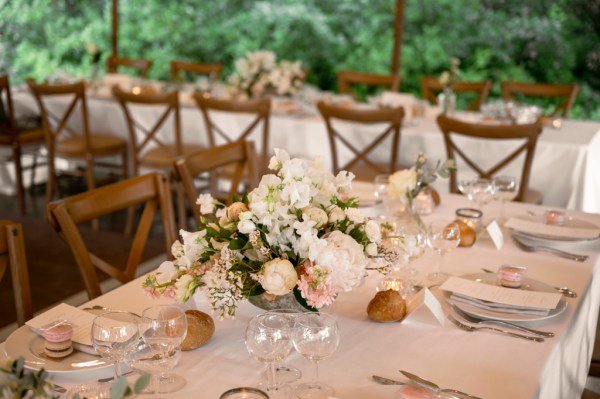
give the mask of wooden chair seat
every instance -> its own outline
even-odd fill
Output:
[[[165,145],[167,146],[156,147],[149,150],[140,157],[140,166],[149,168],[166,169],[172,167],[174,160],[180,155],[174,145]],[[205,147],[198,145],[187,145],[183,147],[183,157],[206,149]]]
[[[81,157],[85,155],[87,151],[96,156],[104,156],[127,150],[127,143],[123,138],[108,134],[99,134],[95,133],[90,136],[90,142],[89,149],[86,145],[84,138],[80,136],[68,138],[61,140],[56,143],[56,154],[68,157]]]
[[[25,130],[19,132],[15,135],[14,140],[15,141],[22,145],[35,144],[44,143],[44,132],[42,128],[37,129]],[[13,139],[7,135],[0,135],[0,145],[7,145],[13,141]]]

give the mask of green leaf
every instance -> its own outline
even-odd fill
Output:
[[[119,399],[124,398],[128,389],[129,389],[128,384],[126,377],[122,376],[121,376],[111,384],[110,391],[111,399]]]
[[[140,393],[149,385],[151,378],[151,374],[142,374],[136,381],[134,385],[134,393]]]

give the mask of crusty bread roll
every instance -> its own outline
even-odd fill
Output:
[[[465,222],[461,220],[456,220],[456,222],[460,228],[460,240],[459,247],[469,247],[473,245],[476,241],[477,237],[475,231]]]
[[[393,290],[379,291],[372,300],[368,303],[367,312],[368,316],[373,320],[381,322],[390,322],[402,320],[406,314],[406,303],[398,291]]]
[[[213,335],[215,328],[213,320],[208,314],[197,310],[185,310],[188,325],[187,334],[181,345],[181,350],[190,350],[195,349],[203,345],[209,341]]]

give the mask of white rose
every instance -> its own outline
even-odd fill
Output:
[[[350,236],[345,234],[340,231],[332,231],[325,239],[327,245],[318,255],[315,262],[317,266],[327,268],[330,272],[333,287],[338,291],[349,291],[353,288],[359,285],[364,275],[364,271],[368,261],[363,251],[363,247],[359,244]]]
[[[368,256],[376,256],[378,251],[377,244],[376,245],[373,241],[366,246],[366,252]]]
[[[332,223],[336,223],[341,221],[345,219],[346,217],[346,213],[340,207],[336,206],[335,206],[330,209],[329,214],[329,222]]]
[[[247,220],[243,219],[238,222],[237,227],[239,232],[243,234],[249,234],[254,231],[256,230],[256,225],[251,220]]]
[[[298,278],[297,273],[292,264],[292,263],[287,260],[276,258],[264,264],[259,277],[259,282],[261,285],[268,293],[276,295],[284,295],[290,292],[296,285]]]
[[[214,208],[214,198],[209,194],[200,194],[196,202],[197,205],[200,205],[200,210],[201,214],[210,214],[213,212]]]
[[[310,220],[316,223],[314,227],[318,229],[328,222],[328,217],[326,212],[322,209],[312,206],[310,206],[303,209],[302,212],[303,220]]]
[[[169,282],[177,275],[178,271],[174,263],[170,261],[165,261],[161,263],[156,272],[156,280],[158,284],[164,284]]]
[[[375,243],[381,241],[381,231],[380,227],[375,221],[371,220],[365,224],[365,232],[370,242]]]
[[[390,176],[389,181],[388,191],[391,196],[395,198],[403,198],[411,191],[416,187],[417,181],[417,173],[414,167],[413,168],[401,170],[396,172]]]
[[[347,208],[345,212],[349,220],[353,222],[354,223],[360,223],[364,222],[364,217],[360,211],[356,208]]]

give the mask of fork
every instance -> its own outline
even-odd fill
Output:
[[[573,260],[577,262],[584,262],[588,259],[588,255],[582,255],[576,254],[559,249],[550,247],[547,247],[543,245],[532,245],[526,244],[513,235],[511,237],[513,241],[516,245],[524,251],[529,252],[546,252],[552,254],[557,255],[564,258]]]
[[[554,337],[554,333],[532,329],[508,322],[500,320],[484,319],[478,318],[468,314],[460,309],[452,303],[452,308],[457,314],[470,323],[479,325],[492,324],[503,325],[520,330],[524,332],[538,335],[549,338]]]
[[[497,332],[502,333],[507,335],[524,339],[531,341],[538,342],[544,342],[544,338],[540,337],[525,335],[516,333],[498,328],[485,326],[479,326],[477,327],[465,324],[455,318],[450,314],[448,314],[448,319],[454,324],[463,330],[470,332],[481,330],[485,330]]]

